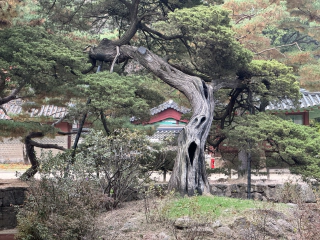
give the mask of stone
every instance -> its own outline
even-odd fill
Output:
[[[159,232],[158,239],[161,240],[170,240],[170,236],[163,232],[161,232],[160,234]]]
[[[123,225],[123,226],[120,230],[120,231],[125,232],[129,232],[133,231],[137,229],[137,223],[136,225],[137,219],[138,218],[133,218],[131,219]]]
[[[301,196],[304,202],[307,203],[315,203],[317,202],[314,192],[313,192],[311,187],[308,187],[310,186],[306,184],[302,184],[301,187]]]
[[[279,226],[285,231],[290,232],[294,232],[294,227],[290,223],[283,219],[278,219],[277,222],[278,226]]]
[[[221,189],[216,187],[217,186],[212,185],[211,187],[210,185],[210,192],[212,195],[219,196],[225,196],[225,194]]]
[[[234,185],[234,184],[230,186],[230,189],[231,193],[238,193],[239,191],[238,187],[236,186],[238,185]]]
[[[233,231],[228,227],[227,226],[223,226],[218,228],[215,230],[215,236],[224,237],[228,239],[232,239],[233,235]],[[219,237],[218,239],[220,239]]]
[[[291,203],[287,203],[287,207],[288,206],[292,208],[297,208],[299,206],[297,204]]]
[[[267,190],[267,185],[263,184],[257,184],[255,188],[255,191],[259,193],[265,193]]]
[[[222,225],[220,220],[218,220],[214,222],[211,226],[213,229],[223,226]]]
[[[7,229],[12,229],[16,227],[17,223],[16,217],[16,213],[14,207],[0,207],[0,230]]]
[[[194,226],[195,222],[195,221],[186,216],[183,217],[179,218],[178,218],[175,220],[174,225],[175,228],[180,229],[190,228]]]
[[[254,194],[253,192],[253,198],[254,200],[263,201],[263,197],[264,198],[260,193],[255,192]]]
[[[275,219],[269,218],[268,218],[267,222],[266,220],[265,226],[260,226],[263,227],[268,234],[269,235],[273,237],[280,237],[284,236],[284,233],[282,229],[277,225],[277,221]]]
[[[245,229],[249,227],[250,226],[250,222],[248,221],[246,217],[239,217],[241,218],[237,218],[231,225],[232,228],[238,228]]]
[[[15,228],[17,224],[16,217],[16,211],[15,211],[13,206],[16,205],[23,205],[24,201],[25,201],[27,188],[25,187],[9,187],[1,189],[0,190],[0,230],[5,229]]]
[[[144,237],[141,239],[146,240],[170,240],[170,236],[163,232],[162,232],[158,234],[153,234],[150,233],[142,236]],[[110,238],[105,238],[108,239]]]
[[[196,226],[197,227],[193,227],[187,230],[188,231],[195,233],[196,233],[197,236],[212,236],[214,234],[214,230],[210,227]]]

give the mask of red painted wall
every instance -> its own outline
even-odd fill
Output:
[[[71,132],[72,130],[72,124],[67,122],[60,122],[60,123],[55,126],[55,127],[60,129],[63,132]],[[71,147],[71,139],[72,141],[71,135],[68,135],[68,140],[67,138],[68,144],[68,149],[72,148]],[[53,123],[48,123],[51,124]]]
[[[189,122],[186,120],[181,120],[182,113],[181,113],[174,109],[170,108],[169,108],[151,117],[150,121],[148,122],[147,123],[147,124],[151,124],[154,123],[159,122],[168,118],[172,118],[179,121],[184,122]]]

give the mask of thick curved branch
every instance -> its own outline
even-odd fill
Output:
[[[122,52],[124,56],[138,60],[141,65],[148,69],[154,74],[169,85],[177,89],[183,93],[190,101],[190,102],[193,107],[197,105],[195,93],[201,90],[197,88],[197,84],[203,86],[200,78],[188,75],[173,67],[162,58],[153,53],[147,49],[143,47],[138,48],[131,46],[125,45],[120,47],[120,51]]]
[[[10,94],[10,95],[7,96],[3,98],[0,98],[0,105],[7,103],[18,98],[17,95],[25,85],[25,83],[22,84],[18,87],[12,90]]]
[[[24,141],[26,149],[26,153],[29,160],[30,160],[31,166],[21,177],[22,178],[27,180],[34,176],[37,172],[40,165],[40,164],[37,159],[35,152],[35,147],[46,148],[46,149],[51,148],[64,151],[68,150],[64,148],[55,144],[44,144],[33,141],[32,138],[37,138],[44,137],[44,133],[42,132],[32,132],[27,136],[25,137]]]
[[[293,42],[295,43],[287,44],[283,45],[274,47],[272,48],[266,49],[262,51],[255,53],[255,55],[261,54],[268,51],[274,50],[278,51],[277,47],[278,48],[289,46],[291,46],[295,45],[299,50],[301,53],[302,51],[298,43],[297,42]],[[286,59],[286,55],[285,55],[280,52],[281,53]]]
[[[122,0],[121,2],[126,5],[127,8],[130,13],[130,25],[128,30],[123,34],[119,40],[117,40],[113,41],[113,45],[118,46],[124,45],[129,43],[132,38],[135,34],[137,32],[139,23],[141,20],[138,16],[138,12],[140,1],[141,0],[132,0],[132,4],[130,4],[126,1]]]
[[[57,134],[65,136],[70,135],[76,134],[76,132],[64,132],[58,131]]]
[[[151,33],[159,37],[164,40],[171,40],[183,38],[184,36],[180,34],[169,36],[164,35],[161,33],[148,27],[148,26],[143,23],[142,22],[139,26],[140,29],[149,33]]]
[[[227,137],[223,134],[218,136],[217,136],[215,140],[213,140],[209,138],[207,139],[207,143],[215,149],[219,147],[219,146],[226,138]]]
[[[232,90],[232,92],[230,94],[231,99],[226,107],[224,112],[222,116],[214,116],[214,120],[220,120],[220,128],[224,130],[226,118],[232,114],[232,110],[234,109],[234,106],[238,97],[242,91],[242,89],[238,88],[234,90]]]
[[[191,70],[183,66],[182,66],[175,64],[169,63],[171,66],[183,72],[184,73],[189,75],[198,77],[202,79],[206,82],[212,82],[213,80],[213,79],[206,75],[202,74],[195,73]]]
[[[237,88],[241,88],[245,87],[245,85],[242,80],[238,79],[240,78],[226,79],[221,78],[219,79],[214,79],[212,80],[213,86],[213,90],[216,91],[220,89],[228,89],[228,88],[232,89]]]
[[[40,143],[32,140],[28,141],[35,147],[37,147],[47,149],[55,149],[59,150],[66,151],[67,149],[63,147],[56,144],[46,144]]]

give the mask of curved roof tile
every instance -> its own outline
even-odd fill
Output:
[[[54,119],[58,119],[65,116],[67,113],[67,111],[65,107],[59,107],[52,105],[43,105],[42,104],[41,109],[32,108],[28,113],[29,113],[31,117],[37,117],[42,116],[53,117]],[[0,119],[7,120],[5,119],[10,119],[9,114],[18,114],[22,113],[22,109],[21,102],[12,101],[12,102],[7,103],[0,106],[5,109],[8,115],[6,115],[4,111],[0,107]]]
[[[167,109],[171,108],[176,110],[184,114],[190,112],[190,109],[187,108],[182,106],[179,106],[177,103],[170,99],[171,100],[169,100],[150,110],[151,115],[154,115],[159,113]]]
[[[302,97],[299,102],[300,102],[300,105],[296,108],[291,100],[289,99],[282,100],[280,103],[270,103],[266,108],[266,110],[273,111],[293,110],[295,109],[305,109],[313,107],[320,107],[320,92],[310,92],[304,89],[301,89],[300,91],[302,95]]]

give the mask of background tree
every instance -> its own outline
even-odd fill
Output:
[[[59,121],[57,122],[49,117],[30,117],[28,111],[39,108],[44,104],[54,104],[60,106],[66,106],[72,97],[79,95],[74,86],[77,78],[80,73],[79,70],[83,66],[82,61],[83,57],[76,42],[61,36],[51,34],[41,27],[14,26],[0,31],[0,39],[4,44],[0,51],[0,62],[2,69],[0,72],[0,106],[3,111],[7,113],[4,105],[13,101],[21,103],[23,111],[19,114],[15,116],[9,116],[9,120],[1,120],[1,136],[7,136],[11,133],[10,137],[21,137],[26,145],[26,152],[33,166],[32,169],[36,168],[38,164],[35,158],[34,147],[51,148],[56,148],[60,150],[64,150],[62,146],[40,144],[31,139],[44,137],[49,132],[59,133],[53,128]],[[40,124],[50,122],[54,122],[50,130]]]
[[[266,153],[267,161],[269,162],[281,162],[285,164],[285,166],[290,168],[291,172],[300,174],[306,179],[315,178],[319,179],[320,175],[318,154],[320,137],[319,133],[312,128],[294,123],[269,114],[260,113],[256,115],[246,115],[245,117],[236,119],[237,123],[236,126],[227,132],[228,138],[228,146],[233,147],[237,147],[242,146],[242,148],[256,156],[258,162],[261,155],[259,151],[262,149]],[[255,147],[260,144],[259,148]]]
[[[275,59],[292,67],[300,82],[301,86],[313,90],[317,90],[319,78],[318,69],[319,36],[318,32],[319,26],[319,8],[317,0],[299,1],[242,1],[226,0],[223,6],[232,11],[231,17],[234,23],[233,28],[237,33],[237,39],[255,54],[255,58],[259,59]]]
[[[256,113],[260,111],[264,111],[265,107],[271,102],[289,97],[296,101],[299,99],[298,89],[300,85],[311,90],[316,90],[318,78],[317,75],[318,63],[317,56],[318,42],[315,36],[311,34],[314,24],[292,12],[293,6],[291,1],[240,1],[226,0],[222,7],[231,10],[230,15],[233,21],[233,28],[236,33],[236,37],[243,45],[254,53],[253,57],[256,59],[252,63],[258,63],[257,68],[263,68],[267,71],[260,77],[257,70],[251,75],[256,85],[248,85],[247,91],[241,91],[240,89],[228,91],[221,91],[216,96],[220,102],[227,103],[219,105],[216,109],[215,124],[221,129],[232,129],[237,123],[230,124],[234,119],[235,113],[240,114],[247,112]],[[281,91],[289,91],[293,88],[286,84],[282,85],[279,81],[278,77],[275,77],[273,83],[269,85],[271,75],[277,76],[277,72],[281,69],[287,69],[288,73],[295,76],[300,83],[299,85],[295,84],[295,89],[296,93],[288,92],[282,95]],[[211,146],[218,147],[227,138],[223,131],[218,131],[213,126],[211,135],[208,142]],[[289,66],[292,70],[278,63],[272,67],[275,59]],[[241,170],[246,167],[247,159],[242,157],[243,162]],[[274,60],[269,62],[260,61],[260,59],[269,59]],[[311,1],[307,4],[316,4],[316,1]],[[277,84],[284,86],[277,89]],[[256,122],[252,122],[253,129]],[[262,82],[257,85],[257,80]],[[299,8],[305,5],[298,6],[294,5]],[[317,9],[315,5],[313,9]]]
[[[134,128],[130,121],[134,116],[136,122],[144,123],[148,121],[150,117],[150,108],[157,106],[164,101],[163,96],[157,91],[152,89],[145,83],[149,81],[147,76],[139,76],[135,75],[127,76],[121,76],[116,73],[111,74],[108,72],[99,72],[101,73],[85,75],[82,77],[82,81],[86,83],[82,88],[83,94],[92,100],[87,107],[91,114],[90,121],[94,123],[96,119],[101,119],[101,116],[105,116],[105,120],[97,122],[103,124],[103,127],[108,134],[111,132],[124,126],[127,128]]]

